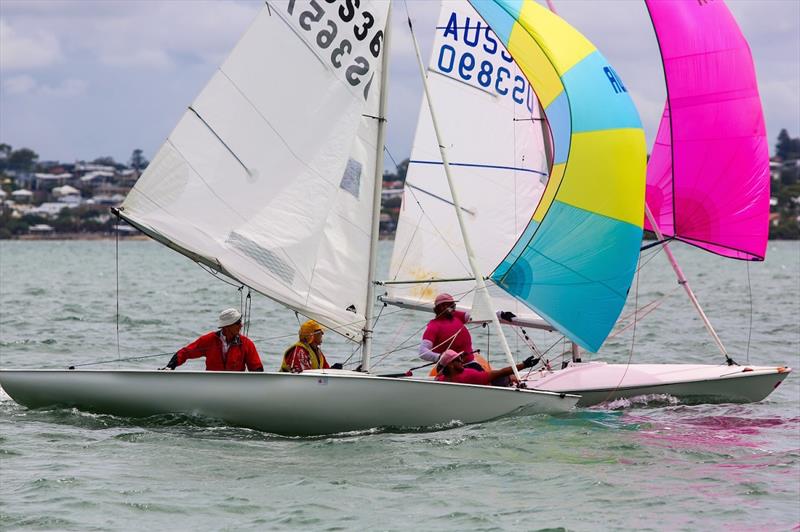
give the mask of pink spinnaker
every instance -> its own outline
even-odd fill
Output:
[[[747,260],[764,260],[768,233],[770,181],[768,148],[763,115],[753,62],[749,47],[734,18],[722,0],[646,0],[661,51],[667,88],[667,101],[647,169],[646,202],[664,234],[723,256]],[[652,230],[649,220],[645,220],[645,228]]]

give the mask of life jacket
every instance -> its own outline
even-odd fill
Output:
[[[320,353],[318,354],[311,346],[304,342],[299,341],[294,344],[285,350],[280,369],[281,372],[291,372],[291,366],[287,362],[287,356],[298,347],[303,348],[309,355],[311,365],[311,369],[319,369],[323,368],[325,357]]]
[[[480,354],[473,353],[474,359],[468,363],[463,365],[465,368],[476,369],[474,370],[489,372],[493,370],[487,360],[483,358]],[[438,375],[438,366],[434,365],[430,371],[428,376],[435,377]]]

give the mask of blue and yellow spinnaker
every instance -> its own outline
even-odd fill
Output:
[[[642,236],[645,185],[646,143],[638,113],[618,75],[591,42],[559,17],[531,0],[470,0],[472,5],[494,30],[527,78],[545,110],[554,143],[554,161],[545,192],[525,231],[507,256],[491,275],[495,283],[533,309],[577,344],[591,351],[598,351],[621,313],[636,268]]]

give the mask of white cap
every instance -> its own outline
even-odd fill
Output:
[[[242,315],[237,309],[233,308],[229,308],[224,310],[220,313],[218,321],[219,323],[219,329],[233,324],[237,322],[241,319]]]

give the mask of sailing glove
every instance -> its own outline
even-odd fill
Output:
[[[524,368],[531,368],[535,366],[539,363],[540,360],[541,359],[532,355],[524,360],[522,364]]]
[[[501,311],[499,314],[500,319],[504,320],[505,321],[510,321],[517,316],[513,312],[507,311]]]
[[[340,370],[343,369],[343,364],[341,363],[336,363],[331,366],[331,369],[336,369]]]
[[[177,353],[172,356],[172,357],[168,363],[167,362],[166,368],[167,368],[174,371],[178,364],[178,360]]]

